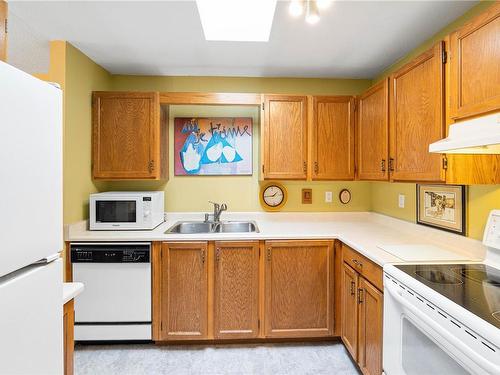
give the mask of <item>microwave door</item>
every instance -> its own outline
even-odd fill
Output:
[[[91,229],[100,229],[104,230],[121,229],[137,229],[142,222],[143,212],[142,204],[139,204],[138,200],[125,197],[120,197],[119,199],[115,198],[111,199],[95,199],[92,203],[91,201],[90,213],[91,220],[94,224]]]

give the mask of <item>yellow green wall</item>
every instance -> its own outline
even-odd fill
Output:
[[[69,223],[77,221],[87,217],[87,203],[89,193],[100,190],[103,185],[92,181],[91,170],[91,92],[97,90],[106,90],[110,88],[111,78],[108,72],[95,63],[77,49],[67,42],[65,57],[66,65],[65,80],[66,84],[65,91],[65,110],[63,171],[64,175],[64,222]]]
[[[385,214],[405,220],[415,222],[416,220],[416,185],[407,183],[390,183],[378,182],[372,184],[371,190],[372,206],[373,211]],[[476,185],[468,187],[468,204],[467,208],[468,212],[467,218],[468,236],[478,239],[482,238],[483,233],[489,211],[493,209],[500,209],[500,185]],[[495,3],[493,1],[482,1],[466,13],[440,31],[431,38],[392,65],[373,80],[376,82],[386,76],[429,48],[450,33]],[[404,209],[398,208],[398,194],[406,194],[406,205]]]

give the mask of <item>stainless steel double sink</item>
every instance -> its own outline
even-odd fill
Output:
[[[215,222],[193,221],[185,221],[181,222],[177,222],[164,233],[167,234],[194,234],[217,233],[260,233],[257,224],[253,221],[227,221]]]

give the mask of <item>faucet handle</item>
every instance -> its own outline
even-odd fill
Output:
[[[227,205],[223,203],[220,207],[221,212],[222,211],[226,211],[227,209]]]
[[[218,203],[211,201],[207,201],[212,204],[213,204],[215,209],[218,210],[220,206]]]

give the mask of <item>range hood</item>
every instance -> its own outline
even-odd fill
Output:
[[[448,137],[439,141],[433,143],[429,145],[429,152],[434,153],[461,154],[500,154],[500,111],[498,113],[460,122],[450,125]]]

